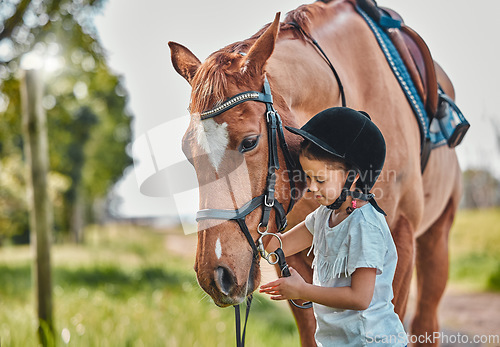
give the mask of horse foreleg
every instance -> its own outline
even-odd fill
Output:
[[[417,279],[417,290],[418,288],[416,310],[411,327],[411,331],[412,335],[422,338],[414,340],[425,342],[416,344],[419,346],[435,346],[439,345],[439,341],[433,338],[429,339],[424,337],[429,336],[433,337],[433,333],[439,331],[439,326],[437,312],[440,300],[444,292],[448,276],[448,239],[449,231],[453,222],[457,206],[453,199],[450,199],[443,213],[437,221],[423,234],[417,240],[417,255],[416,259]]]
[[[398,256],[398,261],[393,283],[393,288],[394,296],[393,303],[395,307],[395,311],[399,316],[400,320],[403,321],[406,311],[413,270],[414,258],[414,230],[407,218],[402,214],[397,220],[395,226],[391,229]]]
[[[314,335],[316,327],[316,322],[312,308],[306,309],[301,309],[296,307],[289,303],[298,328],[302,347],[316,346]],[[293,267],[304,279],[307,283],[312,283],[312,275],[311,262],[307,259],[306,250],[293,256],[286,257],[286,260],[289,266]],[[278,267],[276,269],[278,276],[282,276]],[[299,300],[297,303],[301,303]]]

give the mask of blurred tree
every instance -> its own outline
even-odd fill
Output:
[[[500,183],[488,170],[470,169],[463,172],[463,190],[462,207],[467,208],[485,208],[500,205]]]
[[[0,7],[0,168],[0,236],[25,231],[27,223],[27,215],[23,180],[19,179],[12,185],[13,178],[22,176],[22,165],[13,165],[11,161],[22,160],[21,116],[18,79],[20,68],[31,63],[43,64],[46,74],[46,91],[43,103],[48,120],[50,163],[51,174],[49,178],[53,197],[56,204],[55,215],[56,229],[63,231],[73,231],[75,240],[80,241],[84,220],[93,221],[92,206],[94,202],[105,198],[113,185],[122,175],[124,169],[133,162],[125,149],[131,140],[131,115],[127,109],[127,94],[120,77],[111,72],[106,63],[106,57],[93,25],[92,19],[104,2],[97,0],[46,0],[42,1],[12,0],[2,0]]]
[[[491,115],[488,117],[494,131],[497,145],[497,147],[500,151],[500,123],[498,115]]]
[[[11,237],[19,238],[23,234],[25,238],[18,241],[25,242],[29,241],[29,220],[26,197],[24,168],[20,156],[13,155],[0,161],[0,246],[4,238]]]

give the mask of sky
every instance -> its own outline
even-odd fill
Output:
[[[129,217],[178,215],[190,217],[197,207],[197,191],[190,183],[184,187],[162,186],[165,180],[154,172],[175,165],[182,165],[185,160],[180,149],[180,140],[187,126],[190,85],[172,68],[168,41],[175,41],[187,47],[202,61],[211,53],[233,42],[248,38],[273,19],[276,12],[286,13],[307,2],[294,0],[255,0],[251,2],[220,0],[207,1],[121,0],[108,0],[101,14],[95,18],[95,24],[101,41],[106,50],[111,68],[123,77],[130,96],[129,106],[134,117],[133,121],[135,168],[130,168],[116,187],[116,193],[122,198],[116,213]],[[496,141],[493,122],[500,126],[500,115],[498,110],[500,71],[500,42],[498,35],[497,17],[500,12],[500,2],[495,0],[481,0],[475,3],[463,0],[379,0],[378,4],[395,10],[401,14],[406,24],[415,30],[424,38],[434,58],[445,70],[454,84],[457,104],[472,126],[457,152],[462,168],[484,168],[500,178],[499,146]],[[186,173],[185,181],[194,181],[194,173],[183,167]],[[148,156],[139,158],[148,149],[152,151],[155,161]]]

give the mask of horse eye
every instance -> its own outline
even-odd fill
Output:
[[[243,140],[240,145],[239,148],[239,152],[243,153],[249,151],[253,149],[257,146],[260,136],[258,135],[253,135],[255,136],[250,136],[244,139]]]

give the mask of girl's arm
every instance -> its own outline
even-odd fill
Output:
[[[282,247],[285,256],[289,256],[299,252],[312,245],[313,236],[306,227],[304,221],[302,221],[284,234],[278,233],[282,241],[283,246]],[[269,252],[275,251],[280,245],[278,240],[273,236],[266,247]]]
[[[316,286],[305,282],[295,269],[290,268],[291,276],[276,280],[260,287],[260,292],[272,295],[271,299],[275,300],[296,299],[302,299],[338,309],[365,310],[369,305],[373,297],[376,275],[376,268],[357,268],[352,275],[351,286],[345,287],[326,287]]]

